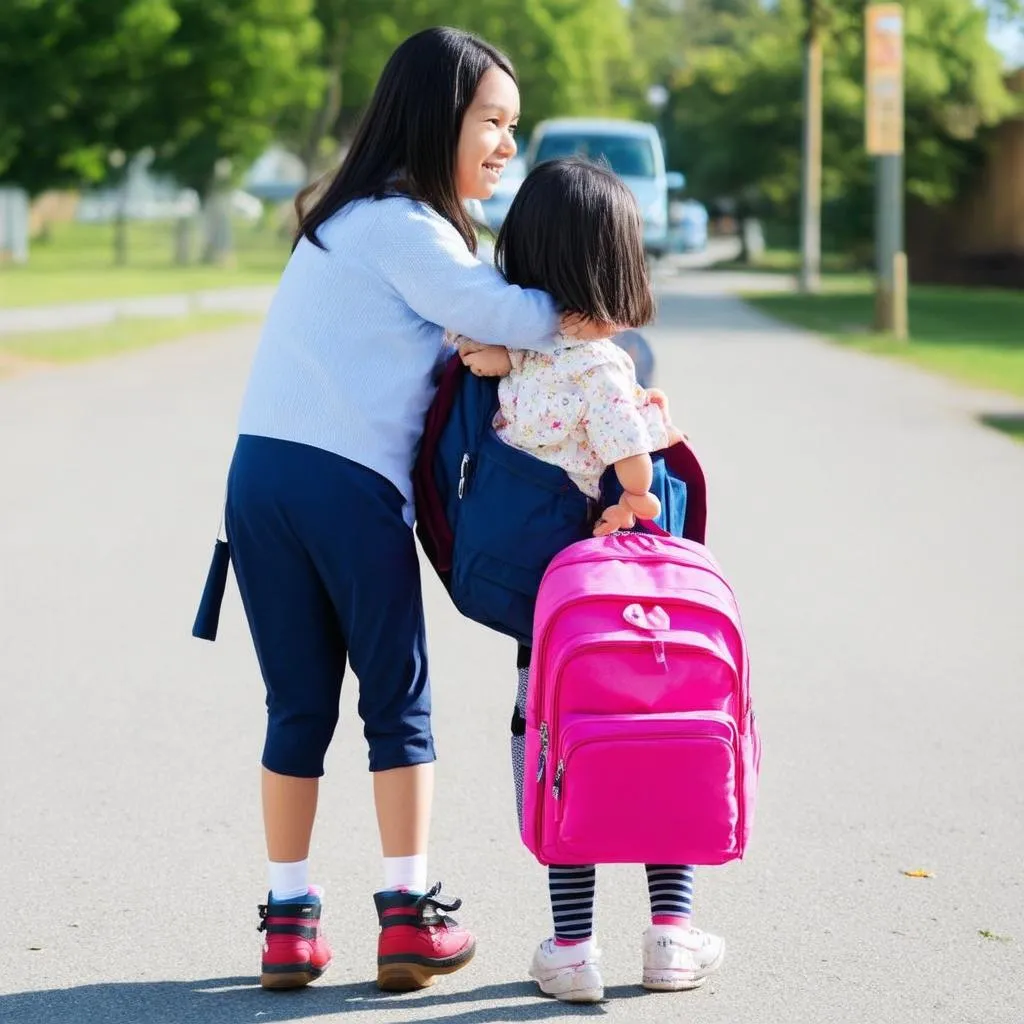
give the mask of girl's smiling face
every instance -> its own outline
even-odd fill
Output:
[[[519,91],[513,79],[498,67],[492,67],[481,77],[472,101],[464,114],[456,154],[455,178],[456,190],[460,199],[489,199],[494,193],[506,164],[517,152],[514,134],[519,118]]]

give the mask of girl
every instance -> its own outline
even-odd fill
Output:
[[[550,351],[557,328],[594,335],[603,329],[574,316],[561,317],[549,294],[513,285],[475,258],[476,237],[462,203],[491,196],[515,147],[519,97],[512,65],[499,51],[466,33],[439,27],[408,38],[390,58],[345,161],[316,201],[301,213],[296,243],[266,320],[243,402],[227,493],[226,526],[230,554],[266,688],[267,728],[262,760],[262,797],[271,894],[260,912],[264,943],[260,982],[271,989],[303,986],[326,970],[332,953],[320,930],[321,891],[311,887],[307,860],[325,754],[334,732],[346,660],[360,680],[359,713],[363,720],[383,856],[383,885],[374,897],[380,920],[377,984],[388,989],[418,988],[465,965],[474,956],[474,937],[444,913],[459,906],[427,888],[426,854],[435,758],[420,582],[412,532],[411,469],[443,344],[443,324],[488,342]],[[481,373],[495,357],[485,351],[466,358]]]
[[[638,388],[632,363],[608,338],[579,342],[561,339],[552,353],[512,352],[499,390],[500,410],[495,425],[498,435],[508,443],[563,468],[582,491],[597,499],[603,471],[613,463],[624,489],[623,501],[607,510],[594,532],[598,535],[634,525],[634,513],[648,519],[658,514],[657,499],[648,493],[652,477],[650,453],[680,439],[680,433],[670,424],[665,396]],[[562,306],[606,322],[639,328],[653,319],[653,298],[644,260],[642,221],[631,191],[611,171],[577,160],[562,160],[540,165],[526,179],[513,203],[496,242],[496,258],[509,283],[547,290]],[[644,988],[671,991],[696,988],[723,961],[724,941],[690,926],[693,872],[690,866],[646,865],[652,918],[642,942]],[[555,935],[541,942],[529,970],[543,992],[569,1002],[597,1002],[604,994],[593,930],[595,865],[549,867],[549,888]],[[521,820],[529,649],[519,648],[518,689],[512,724],[512,754],[518,812]]]

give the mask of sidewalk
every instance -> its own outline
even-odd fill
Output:
[[[0,335],[51,331],[107,324],[119,318],[161,318],[187,315],[194,312],[266,312],[275,286],[247,286],[235,288],[118,299],[106,299],[89,302],[0,309]]]

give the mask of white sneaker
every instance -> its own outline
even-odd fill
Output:
[[[719,968],[724,958],[725,946],[723,939],[695,928],[686,929],[667,925],[652,925],[645,931],[643,939],[643,988],[656,991],[678,991],[698,988],[703,984],[707,976]]]
[[[604,995],[603,981],[598,966],[601,954],[593,938],[582,943],[563,946],[556,945],[553,938],[542,941],[534,955],[529,971],[530,977],[536,981],[543,993],[566,1002],[593,1003],[601,1001]]]

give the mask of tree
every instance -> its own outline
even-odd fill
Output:
[[[781,0],[777,8],[767,14],[758,34],[735,45],[698,48],[673,81],[667,117],[670,155],[688,173],[691,189],[702,198],[742,197],[794,220],[800,180],[800,41],[804,23],[800,0]],[[984,130],[1008,113],[1012,105],[1002,81],[1001,60],[986,38],[986,14],[969,0],[910,0],[906,5],[906,185],[908,194],[926,203],[943,203],[954,196],[983,153]],[[864,151],[863,6],[860,0],[827,0],[823,33],[825,67],[823,165],[824,224],[834,241],[849,245],[871,238],[873,201],[872,168]]]
[[[163,50],[159,65],[149,80],[150,90],[145,110],[155,133],[156,169],[170,172],[180,183],[198,191],[208,209],[208,236],[205,260],[223,259],[230,246],[224,207],[227,188],[271,142],[282,110],[304,111],[314,106],[319,98],[323,74],[316,61],[322,33],[313,15],[313,0],[173,0],[180,23]]]
[[[385,10],[373,0],[317,0],[317,10],[324,41],[320,59],[324,85],[314,117],[287,115],[286,135],[309,166],[323,150],[325,132],[335,145],[349,133],[368,101],[385,62],[396,45],[407,36],[428,26],[446,24],[476,33],[510,54],[518,71],[523,101],[522,131],[526,133],[539,119],[559,113],[633,114],[645,83],[645,68],[634,56],[627,14],[618,0],[409,0]]]
[[[138,115],[149,93],[144,79],[179,23],[170,0],[7,0],[0,15],[0,179],[19,184],[32,195],[52,187],[101,180],[108,172],[107,155],[113,149],[142,145],[137,135],[146,135]]]
[[[48,188],[106,180],[116,183],[134,155],[147,148],[156,152],[155,169],[172,172],[176,179],[210,201],[254,159],[273,138],[276,120],[282,109],[299,110],[316,103],[321,75],[314,58],[320,43],[320,28],[313,16],[313,0],[8,0],[0,15],[0,65],[5,71],[0,88],[0,179],[19,183],[33,194]],[[223,253],[227,220],[213,202],[209,258]]]

